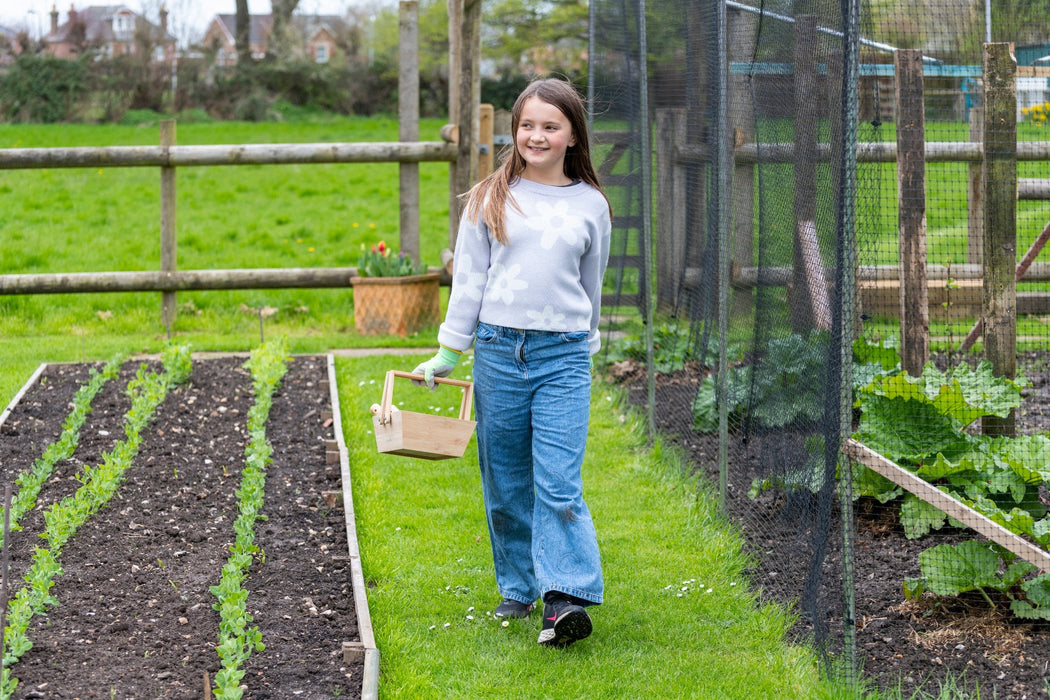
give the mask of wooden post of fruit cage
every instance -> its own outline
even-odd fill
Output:
[[[733,224],[733,269],[752,264],[754,252],[754,180],[755,164],[742,162],[734,157],[734,164],[732,180]],[[751,98],[751,87],[749,77],[730,70],[728,81],[728,111],[734,151],[747,144],[753,144],[755,139],[755,116]],[[749,63],[753,58],[758,38],[758,14],[727,9],[728,45],[730,65],[737,63]],[[751,313],[754,297],[751,289],[735,288],[733,292],[734,316]]]
[[[991,362],[996,376],[1014,378],[1016,370],[1016,340],[1017,330],[1015,266],[1016,262],[1017,151],[1016,136],[1016,66],[1012,44],[1004,43],[984,44],[984,103],[985,107],[983,176],[984,196],[983,280],[982,317],[985,357]],[[982,430],[986,435],[1013,435],[1015,427],[1014,412],[1004,418],[982,417]]]
[[[678,108],[666,108],[656,110],[657,190],[660,194],[656,201],[657,213],[657,249],[660,253],[656,258],[657,309],[667,312],[675,310],[682,277],[682,267],[686,259],[687,239],[687,168],[696,169],[696,164],[684,164],[678,157],[686,138],[687,128],[686,110]]]
[[[901,348],[902,368],[913,376],[920,376],[929,357],[929,294],[927,286],[925,152],[925,134],[922,50],[898,50],[894,53],[898,192],[899,248],[901,275],[899,290],[901,326]]]
[[[816,232],[816,212],[815,208],[817,149],[817,100],[813,98],[818,90],[816,56],[816,18],[810,14],[797,17],[795,26],[793,63],[794,145],[794,194],[793,275],[789,298],[794,328],[802,330],[818,326],[827,328],[830,310],[826,301],[826,286],[822,284],[823,272]]]
[[[494,165],[494,107],[490,104],[480,104],[479,109],[478,163],[477,179],[481,180],[492,172]]]
[[[398,95],[399,141],[412,142],[419,140],[419,81],[418,58],[418,2],[414,0],[402,0],[399,5],[399,68]],[[420,263],[419,163],[399,163],[399,176],[400,250],[415,261]]]
[[[969,187],[967,203],[968,219],[968,238],[966,262],[972,264],[980,264],[982,259],[983,221],[983,201],[982,162],[970,162],[967,167],[969,174]],[[977,100],[969,110],[969,140],[973,143],[983,143],[984,103],[983,98]]]
[[[176,202],[176,168],[169,165],[161,165],[161,273],[173,273],[177,267]],[[172,291],[164,291],[162,295],[162,319],[170,338],[171,329],[175,322],[177,310],[176,293]],[[160,144],[166,157],[169,149],[176,144],[176,123],[173,119],[160,120]]]

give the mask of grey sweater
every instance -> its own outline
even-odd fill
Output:
[[[480,219],[475,223],[464,217],[460,226],[454,258],[452,287],[447,313],[438,335],[439,344],[460,351],[470,348],[477,322],[520,329],[568,332],[587,331],[591,355],[600,348],[599,326],[602,279],[608,262],[611,227],[608,203],[599,191],[582,181],[565,187],[546,185],[519,178],[511,186],[505,211],[508,245],[499,244],[489,233],[487,225]]]

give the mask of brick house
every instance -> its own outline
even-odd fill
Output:
[[[346,32],[346,20],[338,15],[292,15],[292,30],[297,38],[297,57],[319,63],[329,63],[340,51],[337,40],[339,35]],[[235,38],[236,28],[236,14],[220,14],[214,16],[209,24],[200,45],[205,51],[214,52],[216,65],[231,66],[237,64],[237,54]],[[250,16],[249,44],[252,57],[257,60],[266,56],[273,24],[271,15],[254,15]]]
[[[159,14],[159,24],[154,24],[125,5],[93,6],[78,10],[71,4],[65,23],[59,24],[59,13],[54,5],[50,14],[51,20],[50,31],[43,39],[47,53],[59,58],[72,58],[91,48],[108,57],[135,55],[146,49],[152,51],[154,61],[169,62],[175,58],[176,39],[168,30],[167,22],[168,12],[162,4]]]
[[[21,51],[21,47],[19,39],[20,32],[14,28],[0,25],[0,66],[6,66],[13,62],[15,58]]]

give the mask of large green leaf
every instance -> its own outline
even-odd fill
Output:
[[[1050,482],[1050,438],[1044,435],[1021,435],[1016,437],[994,437],[987,440],[988,451],[995,454],[1007,464],[1016,473],[1028,483]]]
[[[858,463],[853,463],[853,500],[863,497],[872,497],[885,504],[903,494],[903,489],[871,469]]]
[[[919,556],[920,567],[925,589],[942,596],[954,596],[966,592],[989,587],[998,588],[1000,584],[997,574],[999,555],[992,546],[977,541],[968,541],[955,545],[939,545],[921,552]]]
[[[1021,585],[1027,597],[1027,600],[1015,600],[1011,602],[1011,611],[1019,617],[1027,619],[1035,619],[1050,620],[1050,574],[1043,574]]]
[[[939,453],[950,457],[964,453],[970,448],[967,435],[959,432],[957,423],[937,410],[932,404],[923,400],[904,400],[874,393],[863,393],[861,400],[862,412],[857,439],[890,459],[902,464],[914,466]],[[896,383],[899,388],[905,389],[907,385]]]
[[[975,369],[971,370],[968,364],[963,363],[954,368],[951,374],[953,389],[957,386],[966,404],[980,410],[982,414],[1003,417],[1009,416],[1010,411],[1020,406],[1022,401],[1021,388],[1027,384],[1023,378],[1011,379],[995,376],[991,362],[981,361]],[[957,404],[953,403],[946,408],[952,409]],[[972,412],[961,409],[967,416]]]
[[[926,502],[909,493],[904,498],[901,508],[901,522],[906,535],[910,539],[916,539],[927,534],[932,530],[940,529],[944,524],[947,517],[945,513]]]
[[[854,362],[861,365],[875,365],[884,370],[892,370],[899,367],[900,359],[898,350],[891,344],[872,344],[862,337],[854,340],[853,347]]]

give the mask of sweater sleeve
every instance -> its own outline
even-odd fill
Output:
[[[445,319],[439,329],[438,342],[451,349],[461,351],[469,349],[472,345],[487,282],[490,262],[490,240],[487,226],[481,217],[474,223],[465,216],[461,219],[453,261],[452,285]]]
[[[602,284],[608,262],[611,236],[611,222],[608,210],[606,207],[603,212],[595,221],[595,230],[592,234],[591,245],[580,261],[580,271],[581,283],[590,300],[592,308],[588,340],[590,353],[593,357],[600,349],[600,339],[599,328],[601,312]]]

